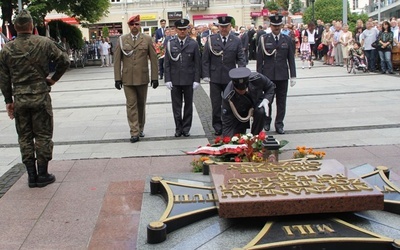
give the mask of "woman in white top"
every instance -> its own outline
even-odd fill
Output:
[[[347,24],[344,24],[342,28],[342,32],[339,39],[340,43],[341,47],[342,45],[342,49],[343,57],[344,67],[347,67],[348,57],[350,56],[348,56],[350,44],[353,40],[353,38],[352,33],[348,31],[349,27]]]

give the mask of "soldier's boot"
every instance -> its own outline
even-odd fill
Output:
[[[38,172],[37,183],[37,187],[44,187],[54,182],[55,182],[56,179],[54,175],[48,173],[48,163],[44,163],[46,164],[38,164]]]
[[[28,176],[28,186],[31,188],[37,187],[37,177],[38,177],[36,169],[35,163],[30,163],[32,164],[27,164],[25,165],[27,170]]]

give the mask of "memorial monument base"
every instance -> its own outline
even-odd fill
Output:
[[[276,163],[250,163],[215,165],[210,165],[210,172],[218,198],[218,213],[221,218],[233,218],[289,215],[304,214],[348,212],[371,210],[383,210],[384,206],[383,194],[372,187],[335,160],[308,161],[307,160]]]

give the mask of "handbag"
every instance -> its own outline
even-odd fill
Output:
[[[317,49],[321,51],[323,49],[323,45],[324,44],[320,43],[317,48]]]
[[[378,48],[379,46],[379,40],[377,40],[370,45],[374,48]]]

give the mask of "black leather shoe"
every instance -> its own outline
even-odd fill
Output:
[[[163,78],[163,76],[160,76],[159,79],[162,80]]]
[[[270,131],[270,124],[264,124],[264,130],[266,131]]]
[[[278,134],[285,134],[285,132],[283,128],[277,128],[276,131]]]
[[[139,134],[139,137],[145,137],[145,135],[143,131],[142,130]]]
[[[175,137],[179,137],[183,134],[180,132],[176,132],[175,135]]]
[[[135,143],[139,141],[139,137],[137,136],[133,136],[130,138],[130,142],[133,143]]]
[[[222,130],[218,130],[217,132],[216,130],[214,134],[217,136],[223,135],[222,134]]]
[[[183,136],[185,137],[189,137],[190,135],[190,133],[188,132],[183,132]]]

